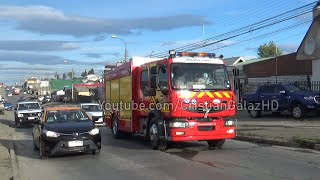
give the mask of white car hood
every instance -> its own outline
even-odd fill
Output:
[[[42,112],[42,110],[40,109],[32,109],[30,110],[20,110],[16,111],[20,114],[29,113],[35,113]]]
[[[88,112],[87,111],[88,115],[93,116],[102,116],[103,114],[103,112],[102,111],[98,111],[96,112]]]

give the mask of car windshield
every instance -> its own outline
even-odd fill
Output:
[[[82,109],[85,111],[89,112],[92,111],[90,112],[102,111],[102,109],[100,105],[82,105]]]
[[[297,92],[302,91],[302,89],[294,85],[283,85],[283,87],[284,87],[286,91],[293,92]]]
[[[56,123],[71,122],[75,122],[90,121],[89,117],[82,111],[80,110],[61,110],[57,111],[48,111],[46,117],[46,122],[49,123]]]
[[[191,89],[195,90],[198,89],[211,90],[230,90],[230,84],[227,71],[225,65],[219,64],[196,64],[188,63],[184,64],[172,64],[171,69],[171,73],[172,89]]]
[[[23,104],[19,104],[19,108],[17,109],[21,110],[34,109],[41,109],[38,103],[21,103]]]

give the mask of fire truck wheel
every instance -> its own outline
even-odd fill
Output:
[[[211,140],[207,141],[208,144],[210,148],[221,148],[225,142],[225,140],[223,139],[221,140]]]
[[[154,150],[158,150],[165,151],[167,148],[167,141],[161,140],[160,137],[159,132],[160,132],[158,123],[156,119],[157,118],[153,118],[150,123],[149,126],[148,135],[152,149]]]
[[[114,139],[115,138],[120,138],[121,134],[121,133],[118,128],[118,118],[115,116],[113,116],[112,121],[112,130],[111,128]]]

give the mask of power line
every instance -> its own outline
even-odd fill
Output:
[[[281,23],[300,16],[308,13],[312,11],[314,5],[317,1],[308,4],[297,8],[266,19],[250,25],[222,34],[214,37],[208,38],[208,39],[187,45],[177,48],[175,49],[180,51],[184,50],[188,50],[189,51],[205,47],[230,39],[261,29]],[[163,57],[167,56],[167,52],[162,52],[160,53],[154,54],[154,56],[159,57]],[[288,14],[291,14],[287,17],[281,17]],[[215,40],[219,38],[224,38],[217,41]],[[214,40],[214,42],[210,42],[210,41]]]

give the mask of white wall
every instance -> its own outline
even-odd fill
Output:
[[[312,63],[312,74],[313,72],[311,80],[314,81],[320,81],[320,59],[316,60],[313,60]]]

